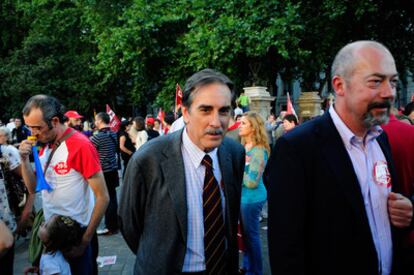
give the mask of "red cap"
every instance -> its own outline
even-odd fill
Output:
[[[71,118],[80,119],[84,117],[78,113],[78,112],[74,110],[70,110],[68,111],[64,114],[67,118]]]
[[[150,117],[146,119],[146,123],[152,125],[154,124],[154,118]]]

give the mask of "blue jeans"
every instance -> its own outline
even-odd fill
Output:
[[[257,274],[259,275],[263,274],[262,259],[261,248],[261,244],[259,230],[259,217],[263,206],[265,201],[262,202],[246,204],[241,204],[241,215],[243,227],[243,237],[246,249],[243,254],[243,268],[246,272],[247,275],[253,274]]]

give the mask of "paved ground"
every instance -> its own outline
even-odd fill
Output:
[[[99,268],[99,274],[106,275],[132,274],[135,260],[135,255],[130,251],[120,233],[112,236],[99,236],[99,245],[100,247],[99,256],[111,256],[116,255],[117,257],[116,264]],[[16,243],[16,249],[14,270],[14,274],[19,275],[23,274],[23,269],[29,266],[27,249],[29,240],[19,239]],[[261,235],[263,256],[264,274],[270,274],[270,270],[268,258],[267,231],[263,229],[261,229]],[[264,227],[267,225],[265,221],[260,224],[261,228]],[[39,205],[39,200],[35,203]]]

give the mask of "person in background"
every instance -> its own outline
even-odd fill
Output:
[[[63,115],[68,119],[65,121],[65,125],[74,129],[78,131],[82,132],[82,122],[83,116],[78,113],[77,111],[73,110],[69,110]]]
[[[150,140],[159,136],[160,135],[159,132],[153,129],[155,120],[153,117],[148,117],[146,120],[146,129],[148,136],[148,140]]]
[[[18,147],[19,146],[21,141],[25,140],[30,134],[30,131],[22,124],[22,120],[19,118],[17,118],[14,120],[15,124],[15,128],[13,129],[11,133],[12,139],[12,144],[16,147]]]
[[[120,129],[117,134],[118,134],[120,153],[121,151],[121,157],[123,161],[124,171],[123,170],[123,175],[125,174],[126,168],[130,159],[132,155],[135,151],[135,147],[128,133],[130,128],[131,128],[132,123],[131,122],[127,120],[123,120],[120,125]]]
[[[155,117],[154,122],[153,130],[159,133],[159,137],[160,136],[164,135],[164,131],[162,127],[162,123],[160,119],[156,118]]]
[[[285,132],[286,133],[290,131],[298,125],[298,121],[296,116],[292,114],[288,114],[284,116],[283,121],[283,128]]]
[[[11,234],[16,235],[20,233],[23,233],[27,226],[31,213],[34,201],[34,194],[27,195],[26,201],[22,213],[16,213],[16,205],[22,203],[18,201],[13,206],[13,201],[9,198],[9,193],[11,190],[10,185],[15,183],[10,180],[12,179],[9,175],[14,174],[15,177],[21,178],[21,161],[18,150],[14,146],[10,145],[11,137],[9,129],[5,127],[0,127],[0,220],[4,222],[5,226],[7,227]],[[0,258],[0,268],[1,274],[13,274],[14,252],[14,247],[12,242],[11,246],[6,245],[7,249]],[[20,214],[20,217],[16,216]]]
[[[277,126],[274,132],[274,144],[276,144],[276,142],[280,136],[282,136],[285,132],[285,130],[283,126],[283,118],[285,117],[286,113],[286,111],[281,111],[279,114],[279,115],[276,120],[276,124]]]
[[[237,100],[238,105],[241,107],[243,112],[245,112],[249,111],[250,98],[247,95],[246,96],[244,91],[243,90],[240,94],[240,95]]]
[[[118,209],[118,205],[116,189],[119,185],[117,154],[119,148],[117,134],[111,130],[109,126],[110,120],[110,116],[105,112],[100,112],[95,117],[95,125],[99,130],[97,134],[91,137],[91,141],[97,150],[105,181],[109,196],[109,203],[105,213],[105,228],[97,231],[97,235],[110,235],[118,233],[119,228],[118,225],[118,219],[117,215]]]
[[[83,127],[82,132],[85,136],[89,138],[93,135],[93,131],[90,125],[90,122],[86,120],[85,120],[83,124]]]
[[[388,121],[391,105],[395,97],[398,77],[394,58],[386,47],[376,41],[356,41],[345,46],[339,51],[334,60],[331,71],[332,86],[336,95],[336,101],[323,116],[310,120],[279,138],[266,170],[269,181],[269,207],[268,230],[269,255],[272,274],[334,274],[338,275],[361,274],[400,274],[400,261],[401,235],[412,222],[413,209],[412,202],[401,194],[401,189],[396,176],[389,143],[380,126]]]
[[[236,108],[234,110],[234,120],[236,120],[236,116],[244,114],[243,113],[242,107],[241,109],[239,105],[239,104],[236,100]]]
[[[392,155],[395,165],[396,172],[401,186],[401,193],[406,197],[413,197],[414,195],[414,126],[410,125],[398,120],[392,111],[390,115],[390,119],[388,123],[382,126],[388,137],[390,143]],[[414,230],[412,229],[405,232],[404,233],[403,245],[401,254],[402,258],[402,269],[400,274],[405,275],[414,274]]]
[[[259,218],[264,204],[267,198],[267,192],[263,182],[263,173],[265,169],[270,152],[269,142],[263,120],[260,115],[254,112],[247,112],[242,115],[241,122],[239,129],[239,133],[246,151],[246,157],[241,197],[241,216],[243,228],[243,238],[246,248],[243,255],[243,260],[242,271],[246,274],[263,274],[261,246],[259,227]]]
[[[185,127],[185,125],[184,118],[181,116],[175,120],[172,124],[169,131],[170,134],[176,131],[180,130]]]
[[[8,122],[6,126],[8,128],[11,133],[15,127],[15,123],[14,119],[15,120],[14,118],[10,118],[9,120],[9,124]]]
[[[148,135],[146,130],[145,129],[145,121],[143,117],[137,116],[139,117],[135,117],[133,121],[133,126],[136,132],[135,147],[137,151],[142,145],[148,141]]]
[[[414,101],[413,101],[409,103],[405,106],[403,113],[406,116],[410,119],[412,124],[414,123]]]
[[[164,119],[165,124],[164,125],[163,127],[164,131],[164,135],[168,134],[171,127],[175,119],[173,114],[171,113],[167,113]]]
[[[226,133],[226,136],[231,138],[236,141],[240,143],[241,141],[241,139],[239,135],[239,131],[240,121],[234,121],[233,116],[234,118],[233,113],[230,119],[229,124],[229,125],[228,129]]]
[[[269,142],[269,146],[271,149],[272,150],[274,144],[274,140],[273,135],[274,137],[274,132],[278,126],[276,122],[276,119],[274,114],[269,114],[266,121],[265,122],[266,134],[267,132]]]

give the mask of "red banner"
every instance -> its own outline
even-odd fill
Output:
[[[110,117],[110,122],[109,124],[112,131],[117,132],[119,130],[121,122],[113,111],[107,103],[106,106],[106,112]]]
[[[165,113],[162,109],[163,108],[160,108],[158,114],[157,113],[157,117],[162,123],[162,124],[164,123]]]
[[[177,114],[179,110],[182,106],[182,100],[183,94],[180,86],[177,82],[176,86],[176,90],[175,105],[175,114]]]
[[[290,98],[290,94],[288,92],[287,94],[287,112],[285,113],[290,114],[294,114],[297,118],[297,115],[295,111],[292,103]]]

